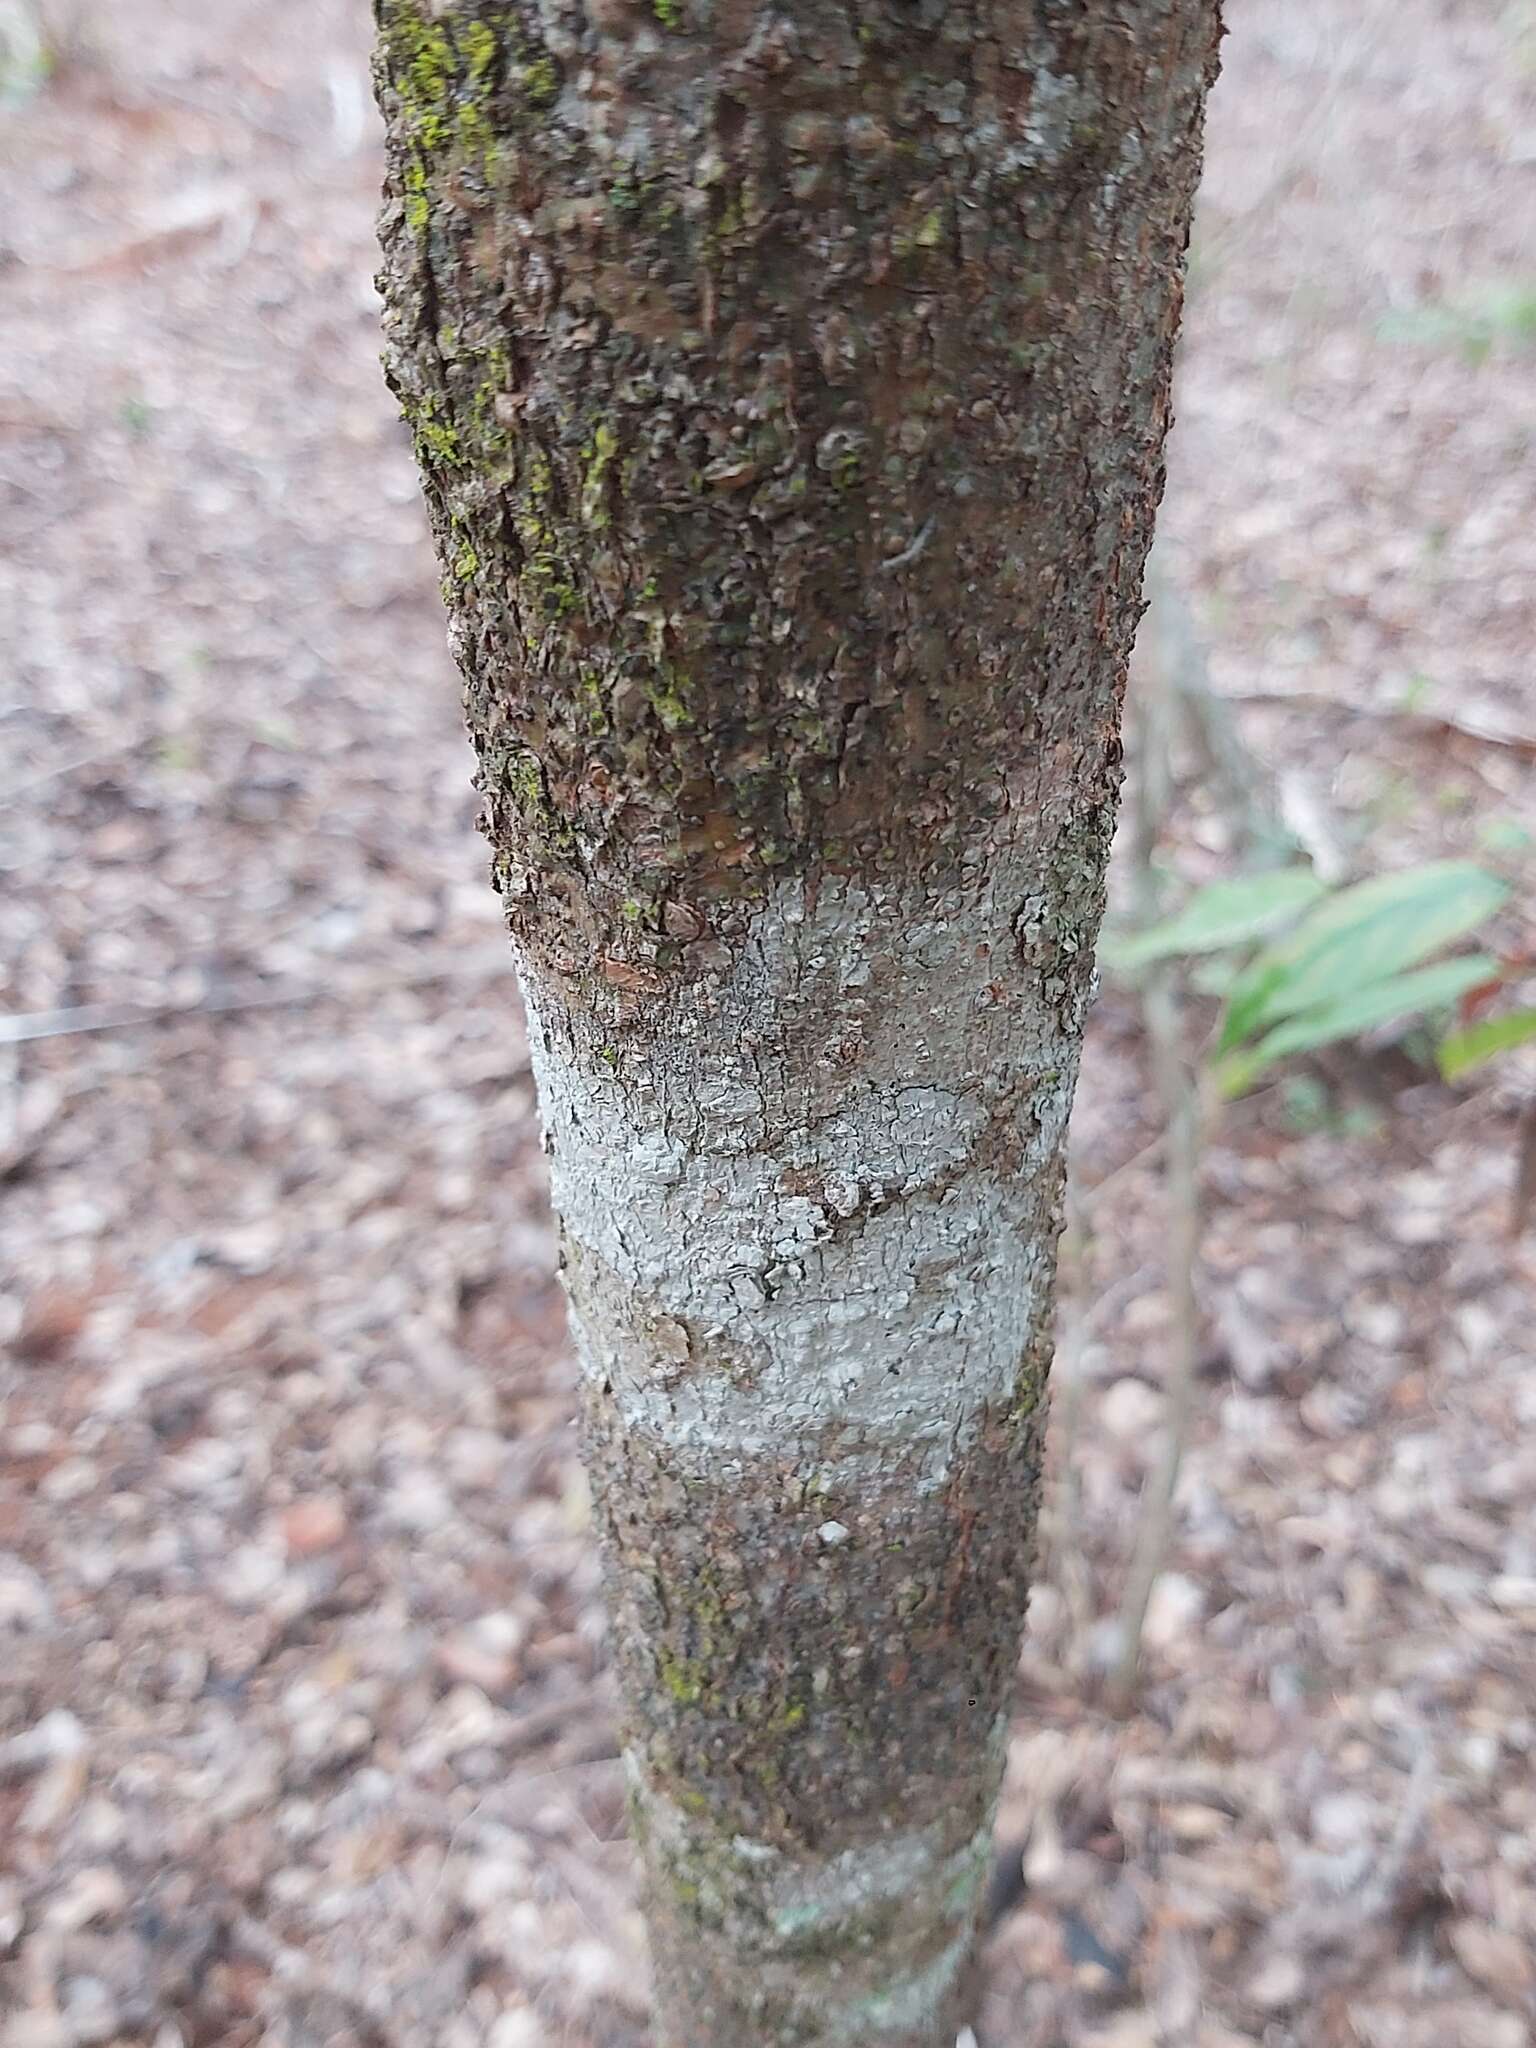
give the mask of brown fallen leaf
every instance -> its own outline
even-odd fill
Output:
[[[52,1282],[37,1288],[28,1299],[12,1347],[15,1357],[26,1364],[48,1364],[66,1355],[74,1345],[95,1303],[95,1290]]]
[[[1450,1946],[1463,1969],[1484,1989],[1509,2003],[1524,2002],[1536,1986],[1536,1966],[1524,1941],[1512,1931],[1470,1918],[1457,1921],[1449,1930]]]
[[[281,1519],[281,1531],[288,1554],[293,1558],[308,1558],[322,1554],[340,1544],[348,1532],[348,1521],[344,1505],[333,1497],[324,1496],[298,1502],[286,1510]]]

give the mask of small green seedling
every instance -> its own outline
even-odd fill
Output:
[[[1213,1046],[1213,1077],[1222,1097],[1241,1095],[1281,1059],[1344,1041],[1401,1018],[1432,1018],[1471,992],[1500,984],[1506,976],[1501,961],[1484,952],[1436,958],[1487,921],[1509,896],[1507,884],[1469,861],[1442,861],[1330,890],[1309,867],[1298,866],[1218,883],[1196,893],[1176,915],[1138,934],[1106,938],[1102,953],[1111,969],[1134,970],[1173,958],[1196,958],[1227,968],[1224,1008]],[[1440,1045],[1441,1068],[1449,1077],[1536,1033],[1536,1012],[1520,1012],[1454,1033]]]
[[[1536,1009],[1524,1008],[1477,1021],[1448,1035],[1439,1046],[1437,1058],[1442,1076],[1449,1081],[1456,1080],[1502,1053],[1536,1040]]]

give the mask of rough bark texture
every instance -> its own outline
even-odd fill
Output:
[[[1033,1535],[1059,1177],[1117,786],[1119,701],[1156,502],[1201,117],[1219,36],[1218,0],[517,0],[376,0],[390,179],[383,223],[388,371],[417,440],[479,764],[486,827],[522,968],[560,1213],[648,1884],[661,2038],[672,2048],[743,2044],[947,2045],[975,1920]]]

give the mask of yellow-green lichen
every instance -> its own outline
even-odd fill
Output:
[[[528,754],[517,757],[508,764],[507,785],[525,812],[542,811],[545,803],[542,769],[536,757]]]
[[[616,437],[609,425],[600,422],[595,429],[591,440],[583,452],[585,466],[581,494],[581,515],[585,524],[597,530],[605,529],[609,523],[606,495],[607,476],[619,445]]]
[[[905,258],[917,251],[928,251],[940,247],[944,237],[944,223],[940,210],[929,210],[918,220],[909,219],[895,230],[892,237],[892,249],[897,258]]]
[[[453,145],[466,165],[492,179],[502,161],[496,128],[485,109],[500,48],[495,32],[483,21],[468,22],[452,37],[445,26],[427,18],[413,0],[392,0],[383,22],[383,45],[390,76],[400,101],[402,133],[408,150],[404,174],[406,222],[418,236],[426,231],[430,216],[430,165]]]
[[[589,725],[593,732],[601,734],[607,731],[610,723],[606,698],[602,678],[593,670],[581,670],[578,677],[578,688],[584,703]]]
[[[726,201],[713,224],[713,235],[718,239],[728,239],[740,233],[745,224],[745,212],[742,197],[739,192]]]
[[[637,220],[646,208],[651,182],[641,178],[631,170],[613,184],[607,194],[609,207],[627,221]]]
[[[482,172],[487,179],[493,179],[501,163],[501,148],[491,123],[478,105],[468,102],[459,107],[456,118],[456,129],[463,156],[466,162]]]
[[[505,459],[511,448],[511,438],[498,412],[497,403],[511,388],[510,357],[504,344],[493,342],[463,352],[474,356],[480,375],[468,402],[469,422],[477,455],[489,466],[498,466],[497,458]]]
[[[558,98],[560,87],[559,77],[550,58],[543,54],[521,65],[520,78],[524,95],[530,106],[539,109],[547,108]]]
[[[421,158],[413,155],[406,164],[403,171],[404,213],[408,225],[416,235],[425,235],[430,223],[429,183],[425,164]]]
[[[661,661],[646,688],[647,699],[664,728],[670,733],[691,727],[693,721],[683,694],[689,686],[689,678],[671,662]]]
[[[418,401],[402,398],[402,415],[414,437],[418,458],[424,463],[430,458],[439,465],[456,466],[462,462],[463,456],[457,429],[436,398],[429,397]]]
[[[677,1704],[691,1707],[699,1704],[705,1696],[705,1679],[702,1665],[690,1659],[675,1657],[663,1650],[658,1659],[658,1674],[665,1690]]]
[[[466,24],[460,32],[460,44],[468,64],[471,80],[477,82],[484,80],[496,61],[499,46],[494,32],[486,22],[475,20]]]
[[[386,52],[411,139],[430,151],[441,147],[449,133],[448,107],[455,79],[454,50],[445,28],[428,20],[407,0],[396,0],[385,15],[383,31]]]
[[[580,592],[559,555],[546,546],[540,546],[525,557],[523,577],[533,601],[546,622],[554,622],[568,616],[579,608],[581,601]]]
[[[559,853],[568,854],[576,849],[575,835],[566,819],[551,805],[542,764],[535,755],[523,753],[504,758],[500,765],[500,782],[514,802],[525,826],[542,835],[548,846]],[[487,782],[495,781],[494,764],[486,760]]]

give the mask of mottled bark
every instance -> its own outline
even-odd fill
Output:
[[[1117,786],[1119,702],[1156,502],[1201,116],[1220,29],[1213,0],[517,0],[377,0],[390,178],[383,222],[388,372],[416,437],[479,761],[484,817],[524,979],[560,1216],[647,1880],[661,2038],[669,2046],[948,2043],[977,1910],[1034,1527],[1059,1178]]]

